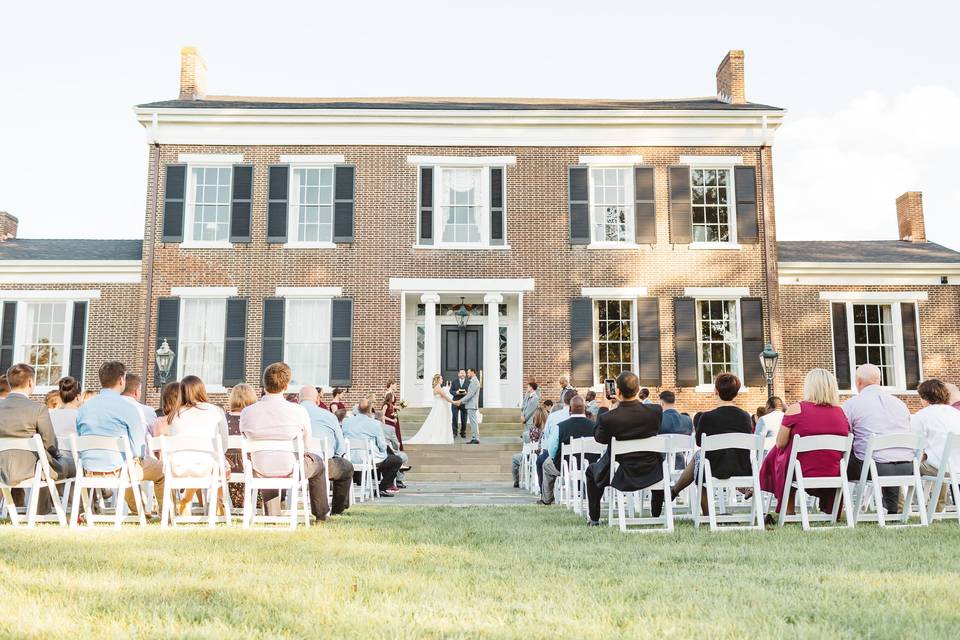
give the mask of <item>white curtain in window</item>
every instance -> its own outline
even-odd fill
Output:
[[[285,325],[285,341],[284,358],[294,371],[291,385],[309,384],[317,386],[329,384],[330,334],[330,299],[289,299],[286,304]]]
[[[443,230],[442,238],[444,242],[469,243],[479,243],[481,239],[481,213],[486,205],[487,191],[484,178],[485,172],[482,168],[460,167],[456,168],[443,168],[440,172],[440,200]]]
[[[180,376],[195,375],[200,377],[207,386],[218,386],[222,384],[226,299],[190,299],[182,300],[182,321],[180,341],[181,359]]]

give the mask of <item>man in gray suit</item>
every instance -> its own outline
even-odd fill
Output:
[[[30,438],[39,433],[42,439],[54,480],[75,476],[75,468],[72,459],[59,451],[55,434],[48,410],[44,403],[32,400],[28,397],[34,392],[36,378],[34,369],[30,365],[21,363],[13,366],[7,371],[7,379],[11,389],[9,395],[0,401],[0,437],[11,438]],[[35,453],[28,451],[0,451],[0,480],[9,485],[20,483],[33,477],[38,459]],[[42,515],[50,512],[52,502],[48,489],[43,489],[40,493],[37,512]],[[13,490],[14,503],[23,507],[23,490]]]
[[[478,421],[479,393],[480,388],[476,373],[474,369],[468,369],[467,374],[469,385],[465,394],[461,399],[454,402],[455,405],[466,407],[468,421],[471,427],[472,439],[466,444],[479,444],[479,425]]]
[[[538,389],[538,383],[532,379],[528,381],[528,392],[525,394],[521,410],[523,425],[524,423],[522,438],[524,443],[530,442],[530,429],[533,424],[533,416],[540,404],[540,393]]]

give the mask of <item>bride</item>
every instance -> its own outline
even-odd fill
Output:
[[[434,397],[432,408],[422,426],[415,436],[407,440],[404,444],[453,444],[454,440],[451,424],[451,405],[452,399],[446,389],[442,387],[442,377],[438,374],[433,376],[432,383]]]

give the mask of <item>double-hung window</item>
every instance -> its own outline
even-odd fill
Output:
[[[729,168],[695,168],[691,168],[691,196],[693,241],[699,243],[736,243],[735,212],[733,194],[733,171]]]
[[[58,380],[66,373],[69,355],[68,338],[68,330],[72,307],[69,303],[61,301],[25,302],[21,307],[25,313],[25,320],[22,328],[23,341],[20,352],[20,360],[29,364],[36,370],[36,386],[41,387],[56,385]]]
[[[632,243],[634,239],[634,198],[633,167],[611,167],[601,166],[590,168],[589,178],[590,182],[590,203],[592,238],[593,243]]]
[[[293,370],[293,378],[290,385],[295,386],[306,384],[325,386],[329,384],[330,373],[331,323],[331,300],[327,298],[288,298],[285,302],[284,327],[284,358]]]
[[[290,244],[328,244],[333,242],[334,191],[334,166],[294,166],[290,172],[290,197],[288,221],[288,236]]]
[[[438,167],[437,197],[441,245],[452,246],[488,245],[488,221],[489,209],[487,189],[489,182],[488,168],[482,167],[461,167]]]
[[[594,343],[595,383],[600,383],[609,378],[616,378],[622,371],[637,371],[636,351],[634,347],[634,336],[635,314],[634,301],[627,299],[602,299],[593,301],[594,315]]]
[[[232,176],[232,166],[192,166],[189,173],[188,198],[188,238],[191,243],[203,244],[228,243],[230,235]]]
[[[873,364],[879,368],[882,376],[881,385],[891,387],[898,386],[898,366],[896,353],[903,350],[898,346],[894,328],[894,305],[878,303],[851,303],[850,307],[852,328],[852,343],[855,367],[864,364]]]
[[[223,374],[226,302],[226,298],[183,298],[181,302],[179,335],[181,356],[179,357],[178,378],[188,375],[198,375],[208,387],[221,387],[223,382]]]
[[[739,315],[739,305],[737,300],[698,300],[696,304],[699,376],[699,385],[712,385],[716,376],[725,372],[730,372],[742,377],[741,338]]]

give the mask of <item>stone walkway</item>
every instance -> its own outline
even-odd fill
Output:
[[[536,503],[537,497],[524,490],[513,488],[512,483],[412,483],[394,498],[385,498],[363,504],[378,506],[453,506],[457,507],[478,506],[527,505]]]

